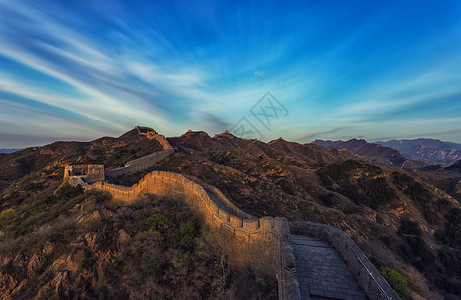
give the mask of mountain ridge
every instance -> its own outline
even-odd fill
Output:
[[[369,143],[363,139],[354,139],[356,138],[346,141],[342,141],[320,140],[318,139],[313,142],[317,144],[323,146],[332,147],[338,149],[344,149],[354,154],[362,156],[368,159],[372,162],[387,165],[402,167],[409,159],[397,150],[377,144]]]
[[[376,266],[401,271],[404,276],[418,279],[418,287],[411,292],[435,299],[435,295],[460,294],[461,273],[451,267],[455,265],[459,246],[456,238],[459,203],[459,179],[449,179],[416,170],[408,170],[393,166],[379,165],[347,151],[318,145],[314,143],[304,144],[277,139],[267,143],[252,139],[242,139],[225,132],[211,137],[204,131],[189,131],[180,136],[167,138],[176,151],[155,166],[155,170],[173,172],[193,176],[204,182],[217,188],[239,208],[257,217],[270,216],[281,216],[293,221],[308,221],[332,225],[345,231],[359,246]],[[134,132],[128,132],[123,139],[106,137],[82,144],[78,142],[51,144],[40,148],[26,149],[21,152],[0,156],[0,168],[3,182],[0,197],[0,208],[8,218],[0,218],[3,228],[13,228],[6,235],[9,239],[6,244],[17,245],[17,240],[35,233],[34,224],[43,224],[60,215],[46,213],[49,205],[70,205],[70,209],[77,212],[83,208],[78,202],[83,198],[57,200],[52,195],[61,182],[64,165],[86,163],[122,164],[131,157],[131,152],[144,154],[153,151],[156,145],[147,143]],[[152,169],[111,179],[113,183],[128,186],[137,182]],[[0,247],[0,261],[5,257],[18,257],[18,252]],[[119,214],[109,206],[98,212],[102,221],[110,214]],[[25,257],[44,256],[31,249],[23,249]],[[39,215],[27,213],[30,207],[42,207]],[[94,196],[85,194],[83,201],[94,201]],[[12,268],[11,279],[19,278]],[[103,237],[106,233],[97,231],[95,235]],[[137,232],[125,230],[131,237]],[[458,275],[447,277],[450,271]],[[60,275],[50,270],[55,277]],[[81,206],[73,208],[74,203]]]
[[[404,155],[411,159],[428,161],[446,164],[451,164],[461,159],[461,144],[451,142],[447,142],[436,139],[421,138],[412,140],[406,139],[400,140],[378,141],[374,143],[393,148],[399,151]]]

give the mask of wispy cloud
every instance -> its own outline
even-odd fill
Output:
[[[241,118],[267,91],[271,91],[290,111],[290,117],[273,130],[274,137],[286,134],[305,140],[325,137],[334,138],[346,133],[341,129],[348,128],[346,135],[372,137],[397,134],[398,129],[412,135],[416,129],[407,121],[433,119],[431,124],[434,134],[461,126],[454,121],[445,121],[460,113],[459,91],[461,59],[460,23],[447,17],[435,19],[430,25],[422,22],[435,11],[441,15],[452,10],[449,4],[422,8],[409,17],[405,3],[331,11],[325,3],[307,7],[302,1],[281,5],[275,4],[254,6],[249,3],[182,3],[139,2],[127,4],[119,1],[81,2],[76,10],[71,2],[49,1],[45,3],[5,0],[0,2],[0,93],[2,109],[1,128],[14,128],[17,134],[43,130],[58,137],[69,129],[84,136],[116,135],[138,124],[150,125],[168,135],[179,134],[190,128],[220,132]],[[419,132],[431,132],[423,121]],[[405,35],[397,27],[403,24],[410,34]]]
[[[141,122],[150,122],[164,128],[169,127],[164,118],[165,112],[172,108],[162,102],[165,95],[182,97],[194,91],[194,85],[200,84],[201,76],[193,70],[178,70],[172,73],[150,62],[146,63],[146,58],[138,57],[134,50],[129,57],[102,50],[100,45],[52,19],[37,9],[12,2],[6,2],[1,5],[19,19],[5,18],[0,24],[0,54],[39,71],[74,87],[85,95],[85,98],[53,97],[53,90],[37,92],[36,88],[22,84],[16,79],[4,80],[0,88],[9,92],[72,111],[90,118],[110,124],[115,130],[126,129],[128,124],[125,120],[137,120]],[[21,31],[28,39],[19,38],[12,32],[11,28]]]

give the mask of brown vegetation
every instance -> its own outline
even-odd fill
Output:
[[[461,287],[459,236],[459,191],[459,178],[439,178],[437,174],[374,165],[349,153],[312,144],[299,144],[278,140],[268,143],[236,138],[229,134],[218,135],[213,138],[202,132],[190,132],[180,137],[168,139],[177,152],[157,165],[156,169],[192,175],[207,183],[217,187],[241,209],[256,216],[283,216],[291,220],[320,222],[339,227],[351,236],[377,267],[389,268],[412,279],[413,284],[409,286],[409,296],[434,298],[461,294]],[[121,207],[107,200],[106,205],[92,202],[95,195],[75,196],[67,193],[53,195],[53,191],[60,185],[64,165],[78,163],[110,163],[116,160],[128,161],[130,155],[126,153],[116,159],[115,149],[124,143],[129,148],[137,143],[139,134],[128,135],[121,139],[104,138],[90,143],[57,143],[36,149],[28,149],[0,157],[0,182],[2,186],[0,206],[0,223],[7,219],[12,222],[2,223],[2,252],[11,257],[11,263],[2,267],[2,281],[11,291],[41,287],[40,280],[27,283],[22,277],[10,275],[11,270],[37,270],[48,253],[62,254],[50,257],[52,265],[57,258],[81,262],[83,273],[93,275],[81,278],[81,284],[88,282],[97,287],[100,271],[91,269],[95,262],[113,261],[113,257],[105,256],[104,249],[99,255],[82,248],[75,252],[68,247],[62,252],[60,242],[47,243],[46,241],[58,240],[72,241],[72,235],[92,242],[96,235],[109,234],[111,226],[100,222],[107,232],[92,231],[82,232],[75,231],[75,224],[92,224],[93,220],[118,219]],[[75,273],[54,269],[54,274],[42,278],[44,282],[68,282]],[[118,184],[131,185],[143,177],[147,171],[111,179]],[[237,295],[241,290],[232,288],[232,282],[241,282],[242,275],[234,276],[231,270],[224,294],[232,292]],[[25,245],[37,245],[34,236],[42,241],[35,255],[19,251]],[[247,278],[253,278],[252,284],[259,286],[267,293],[271,285],[250,273]],[[129,237],[133,241],[135,232],[123,227],[120,241],[113,239],[115,245],[103,247],[117,247],[117,243]],[[215,260],[219,274],[223,274],[219,254]],[[159,252],[163,258],[174,257],[168,252]],[[153,226],[161,226],[163,218],[159,217]],[[118,236],[120,229],[114,227],[113,235]],[[124,225],[138,222],[128,218]],[[77,215],[86,210],[81,222]],[[124,205],[133,212],[138,208]],[[185,251],[180,244],[175,251]],[[101,150],[99,156],[95,155],[96,148]],[[212,294],[208,288],[203,295]],[[28,257],[21,264],[21,257]],[[150,258],[142,256],[138,261]],[[204,229],[200,229],[199,240]]]

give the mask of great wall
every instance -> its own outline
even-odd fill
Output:
[[[129,203],[134,201],[144,193],[173,198],[186,204],[202,215],[205,221],[216,234],[219,243],[228,257],[229,264],[239,268],[249,267],[258,272],[277,278],[279,299],[340,299],[400,299],[399,297],[353,241],[340,229],[323,224],[307,222],[292,222],[280,217],[267,217],[257,218],[243,211],[236,206],[218,189],[190,176],[171,172],[155,171],[148,174],[137,183],[130,187],[116,185],[105,182],[105,177],[144,170],[153,166],[175,151],[166,139],[149,127],[136,127],[138,133],[160,142],[163,150],[130,162],[121,168],[110,170],[101,165],[87,165],[65,166],[64,181],[74,186],[79,184],[87,190],[99,190],[109,192],[114,199]]]

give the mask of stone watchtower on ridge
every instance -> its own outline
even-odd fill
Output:
[[[135,126],[135,127],[140,135],[143,135],[149,138],[150,137],[152,137],[158,134],[153,128],[142,126]]]
[[[86,164],[84,165],[71,165],[65,166],[64,176],[64,180],[66,181],[71,178],[77,179],[77,178],[82,180],[85,182],[90,184],[96,182],[105,180],[105,174],[104,165],[98,165]]]

